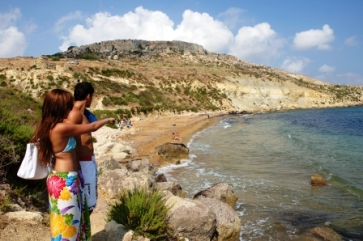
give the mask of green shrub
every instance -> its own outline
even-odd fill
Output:
[[[98,60],[99,58],[95,55],[91,54],[87,54],[81,57],[84,59],[87,60]]]
[[[127,191],[120,194],[118,201],[113,205],[110,208],[107,215],[107,220],[109,221],[113,220],[125,226],[126,230],[133,230],[138,235],[150,238],[152,240],[166,240],[167,234],[167,228],[165,220],[167,212],[170,208],[165,207],[165,202],[160,191],[148,190],[144,188],[139,188],[132,191]]]

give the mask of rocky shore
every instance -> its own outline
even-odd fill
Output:
[[[132,119],[133,126],[129,128],[118,129],[107,127],[102,128],[93,134],[96,141],[94,145],[99,168],[99,200],[96,208],[91,216],[92,232],[92,241],[115,240],[132,240],[132,232],[126,233],[122,226],[114,222],[106,223],[106,217],[109,206],[121,190],[131,189],[135,187],[152,187],[163,190],[164,196],[167,200],[167,204],[171,209],[168,214],[168,224],[175,237],[184,237],[193,240],[219,240],[238,240],[241,228],[240,220],[234,209],[237,198],[232,189],[226,184],[219,184],[209,190],[203,190],[193,199],[185,199],[182,187],[176,183],[169,182],[162,176],[155,176],[155,172],[160,165],[165,165],[160,160],[154,148],[165,143],[187,144],[193,134],[217,122],[221,116],[203,113],[198,114],[173,115],[140,117]],[[5,213],[2,217],[4,228],[0,233],[1,240],[49,240],[48,213],[31,212],[14,208],[11,212]],[[181,140],[172,140],[172,131],[180,134]]]
[[[222,114],[202,113],[204,114],[195,114],[136,117],[132,119],[133,126],[129,128],[119,129],[104,127],[92,134],[96,138],[95,149],[95,154],[98,161],[99,171],[99,198],[97,207],[91,215],[92,233],[92,241],[134,240],[132,231],[126,232],[122,225],[112,222],[105,222],[109,206],[114,201],[116,196],[121,190],[131,189],[136,186],[157,188],[163,191],[166,204],[171,208],[168,214],[168,225],[175,238],[184,238],[184,240],[239,240],[242,225],[238,216],[234,209],[237,197],[227,183],[219,183],[197,193],[190,199],[184,198],[183,188],[177,183],[169,182],[162,176],[156,176],[155,172],[159,166],[165,164],[155,150],[156,147],[166,143],[187,144],[192,135],[220,121]],[[0,233],[0,240],[16,240],[23,241],[34,240],[41,241],[49,240],[48,213],[31,212],[14,207],[12,211],[0,216],[2,229]],[[322,227],[318,227],[311,230],[305,240],[342,240],[340,236],[330,229]],[[172,132],[180,133],[181,141],[172,140]],[[140,237],[136,240],[150,240]]]

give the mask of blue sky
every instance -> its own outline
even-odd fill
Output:
[[[84,1],[56,0],[47,1],[33,0],[0,0],[0,57],[31,56],[49,55],[65,50],[70,46],[78,46],[108,40],[119,39],[178,40],[199,44],[209,51],[233,55],[244,61],[273,67],[319,79],[331,83],[349,85],[363,85],[363,0],[299,0],[202,0],[198,1],[186,0],[181,1],[173,0],[140,0],[126,1],[106,0]]]

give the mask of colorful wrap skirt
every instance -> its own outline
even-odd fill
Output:
[[[86,199],[83,193],[83,177],[81,172],[71,171],[73,172],[63,172],[51,171],[46,181],[47,185],[49,199],[50,221],[51,241],[87,241],[91,240],[90,217]]]

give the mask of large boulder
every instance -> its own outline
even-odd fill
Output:
[[[173,195],[181,197],[185,197],[185,194],[180,184],[173,182],[156,182],[154,185],[155,188],[162,191],[166,190],[171,192]]]
[[[147,159],[136,159],[138,160],[133,160],[127,163],[126,166],[127,170],[133,172],[141,172],[141,173],[153,175],[155,171],[154,167],[151,162]]]
[[[187,158],[189,154],[189,149],[182,143],[173,143],[168,142],[155,148],[158,154],[159,155],[165,157],[183,157]]]
[[[238,215],[232,207],[227,204],[216,199],[210,198],[205,198],[201,197],[196,200],[206,206],[215,213],[217,222],[216,224],[217,234],[217,241],[235,241],[239,240],[241,229],[241,222]]]
[[[8,218],[9,221],[24,221],[30,224],[38,224],[42,222],[43,220],[43,218],[42,213],[38,212],[19,211],[15,211],[17,212],[9,212],[3,215]]]
[[[313,174],[311,177],[311,185],[314,186],[325,186],[327,184],[325,180],[321,175],[317,174]]]
[[[153,177],[140,172],[130,172],[123,168],[122,169],[108,170],[102,172],[98,179],[99,186],[99,190],[105,195],[109,198],[116,198],[120,192],[129,190],[133,190],[136,188],[149,188],[154,185],[155,181]]]
[[[217,199],[229,205],[233,208],[235,207],[236,202],[238,198],[237,196],[229,185],[225,183],[218,183],[209,188],[199,192],[198,193],[194,195],[193,199],[196,199],[200,197],[204,197]]]
[[[317,227],[310,230],[310,232],[315,236],[321,239],[322,240],[335,241],[339,241],[343,240],[343,237],[337,233],[332,229],[327,227]]]
[[[166,206],[171,208],[170,209],[167,214],[167,225],[171,232],[173,240],[192,240],[205,241],[216,240],[216,217],[215,213],[211,211],[209,207],[196,200],[184,199],[170,194],[166,199]]]

